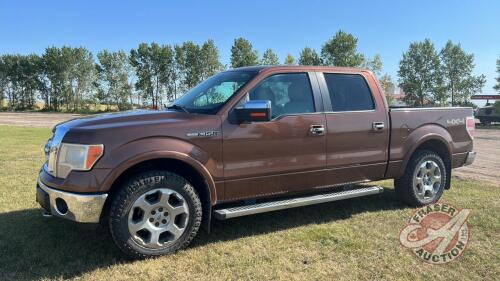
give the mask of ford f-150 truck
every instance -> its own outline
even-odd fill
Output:
[[[57,125],[45,148],[47,160],[41,169],[37,183],[37,200],[47,214],[83,223],[102,223],[108,227],[116,245],[128,255],[138,258],[167,254],[187,246],[201,227],[209,231],[212,218],[223,219],[380,193],[384,188],[360,183],[394,178],[396,194],[407,204],[419,206],[436,202],[450,186],[451,169],[472,163],[475,156],[473,149],[474,121],[472,108],[389,108],[380,86],[372,73],[365,70],[349,68],[305,66],[258,66],[234,69],[216,74],[192,89],[164,110],[154,111],[141,110],[100,115],[71,120]]]

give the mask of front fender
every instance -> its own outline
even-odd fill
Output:
[[[188,142],[179,139],[160,137],[162,138],[152,138],[140,139],[120,146],[110,151],[105,151],[105,157],[100,162],[100,168],[111,168],[112,172],[106,177],[101,188],[101,192],[107,192],[118,177],[130,168],[142,162],[157,159],[172,159],[181,161],[193,167],[205,180],[209,189],[210,201],[212,205],[216,203],[217,194],[214,180],[210,171],[210,167],[217,169],[216,164],[214,160],[210,158],[210,155],[198,147]]]

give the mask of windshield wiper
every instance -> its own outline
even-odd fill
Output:
[[[174,109],[179,110],[179,109],[187,113],[190,113],[185,107],[177,104],[173,104],[173,105],[167,107],[167,109]]]

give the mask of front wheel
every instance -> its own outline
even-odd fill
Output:
[[[402,178],[395,180],[395,189],[398,196],[406,203],[412,206],[421,206],[437,202],[441,197],[445,187],[447,178],[446,169],[442,158],[437,154],[431,151],[425,150],[419,150],[413,155],[408,164]]]
[[[109,228],[116,245],[128,255],[134,258],[143,258],[168,254],[187,246],[197,234],[202,218],[202,209],[201,202],[193,186],[184,178],[176,174],[166,171],[152,171],[135,176],[122,187],[113,199],[110,211]]]

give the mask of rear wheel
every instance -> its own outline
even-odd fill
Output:
[[[202,209],[201,202],[195,190],[187,180],[176,174],[166,171],[151,171],[136,176],[123,186],[113,200],[111,204],[109,225],[112,236],[118,247],[128,255],[134,258],[143,258],[168,254],[187,246],[197,234],[202,218]]]
[[[395,180],[395,189],[398,196],[406,203],[413,206],[421,206],[437,202],[441,197],[445,187],[447,178],[445,165],[441,157],[437,154],[431,151],[425,150],[419,150],[414,153],[407,166],[403,177]]]

